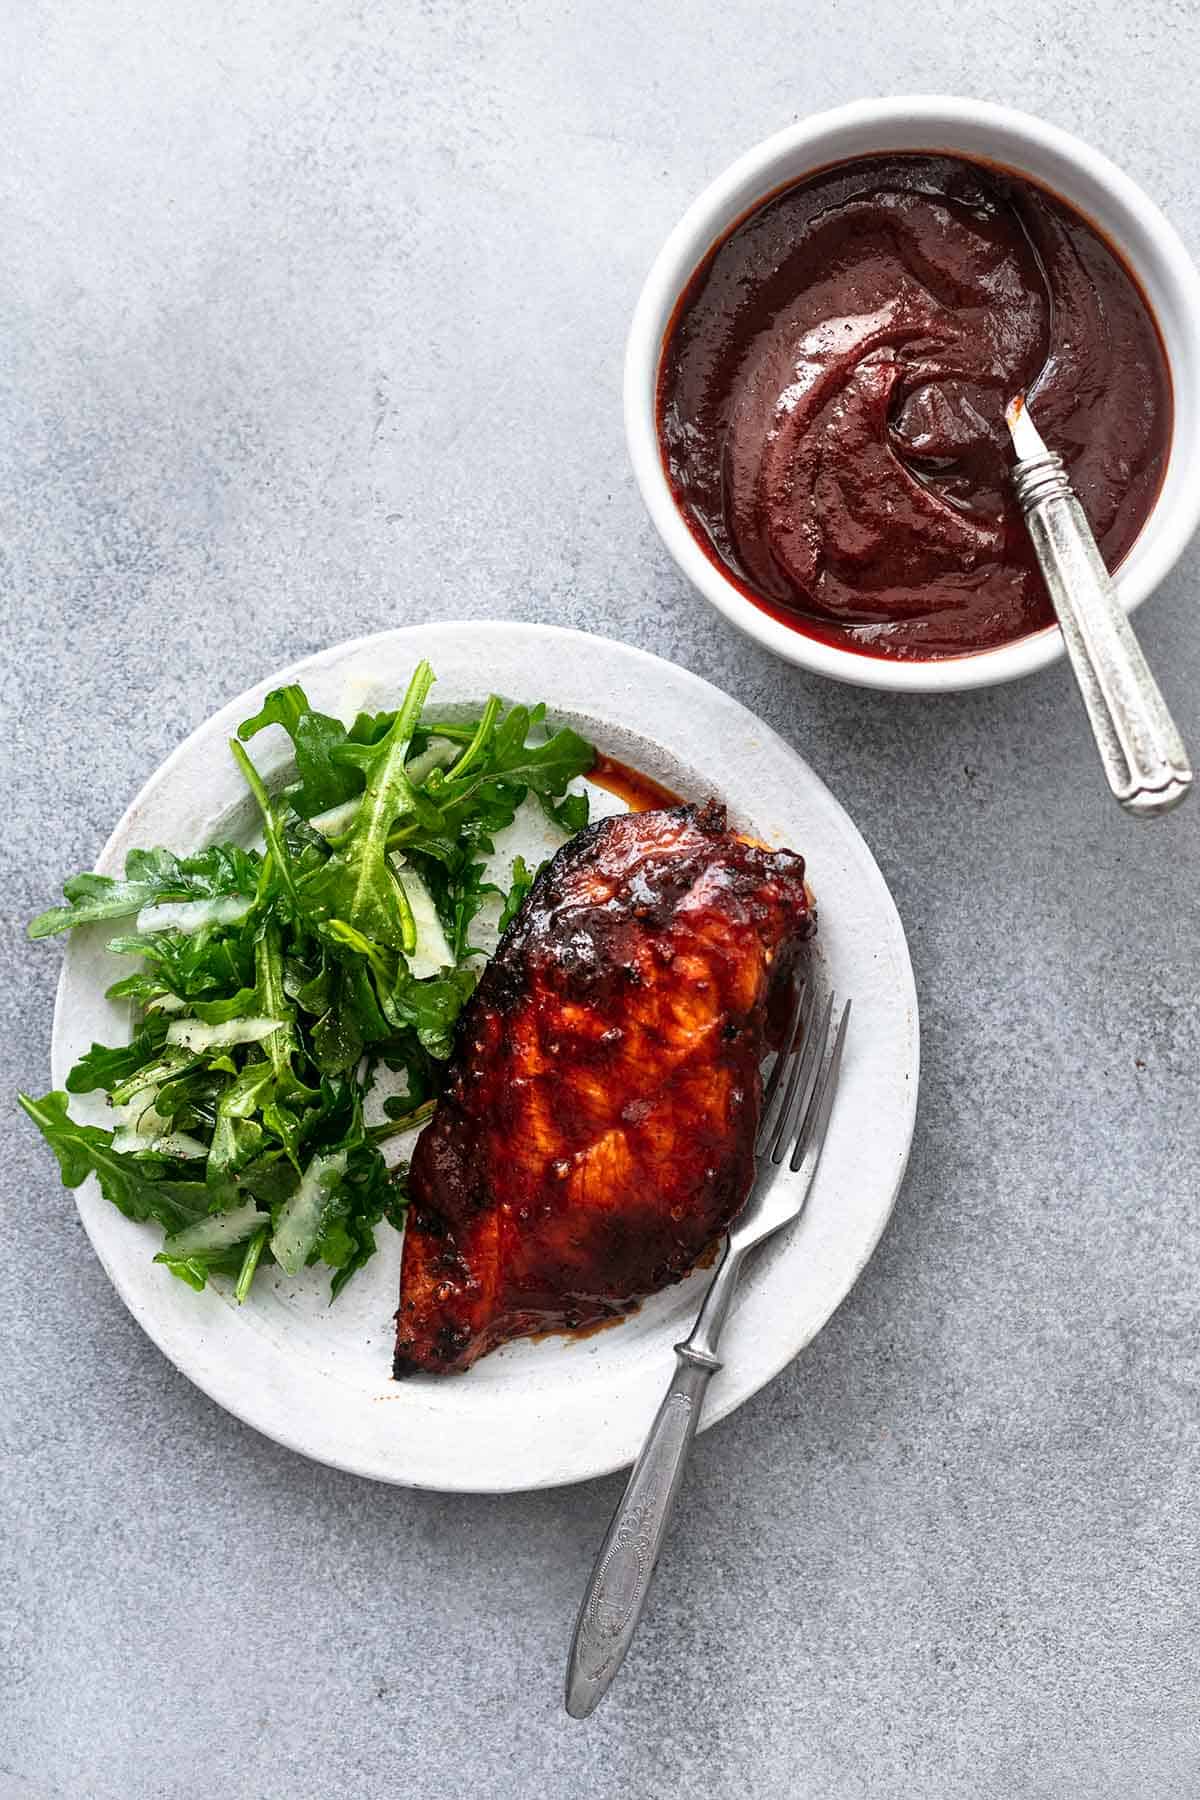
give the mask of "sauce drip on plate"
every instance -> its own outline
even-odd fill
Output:
[[[664,343],[657,411],[664,463],[679,505],[699,543],[752,600],[800,631],[866,654],[932,660],[1002,644],[1052,623],[1052,610],[1009,487],[1012,452],[1002,413],[1013,395],[1027,390],[1042,435],[1062,456],[1110,569],[1127,553],[1153,505],[1165,467],[1171,424],[1170,380],[1157,328],[1133,277],[1094,228],[1063,202],[1016,174],[946,156],[898,154],[843,163],[782,191],[756,208],[707,256],[681,298]]]
[[[633,767],[599,752],[592,766],[587,772],[586,779],[623,800],[630,811],[641,812],[682,805],[681,796]]]

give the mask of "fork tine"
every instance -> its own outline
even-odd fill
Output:
[[[791,1171],[797,1171],[805,1157],[811,1154],[810,1176],[814,1173],[820,1157],[835,1097],[852,1003],[847,999],[842,1011],[832,1051],[799,1127],[790,1161]]]
[[[773,1096],[773,1108],[769,1115],[765,1114],[755,1147],[756,1156],[769,1153],[777,1138],[778,1131],[788,1109],[794,1073],[808,1039],[817,997],[814,985],[806,978],[801,1007],[790,1033],[786,1054],[780,1059],[778,1069],[772,1071],[772,1079],[777,1091]]]
[[[774,1130],[773,1110],[786,1068],[801,1036],[806,1015],[810,1010],[810,983],[805,976],[799,983],[783,1037],[763,1095],[758,1136],[755,1148],[759,1154]]]
[[[833,999],[830,994],[819,1026],[815,1025],[811,1013],[807,1024],[805,1041],[790,1073],[787,1090],[770,1147],[771,1159],[777,1166],[783,1161],[797,1124],[808,1104],[816,1071],[820,1066],[827,1042]]]

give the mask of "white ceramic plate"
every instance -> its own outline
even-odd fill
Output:
[[[396,705],[417,659],[428,656],[439,678],[433,696],[439,709],[478,703],[493,689],[511,698],[546,700],[555,721],[572,724],[605,750],[691,799],[719,793],[738,828],[805,854],[820,916],[819,945],[832,985],[855,1001],[843,1078],[817,1183],[802,1222],[763,1247],[746,1271],[723,1341],[724,1368],[713,1383],[704,1424],[724,1417],[786,1365],[819,1329],[853,1284],[881,1234],[903,1177],[919,1085],[916,997],[903,929],[881,873],[850,819],[800,757],[747,710],[698,678],[645,653],[590,635],[535,625],[469,622],[410,627],[337,646],[273,676],[210,719],[167,759],[121,820],[96,867],[117,874],[131,846],[164,844],[188,852],[220,836],[250,836],[253,816],[226,741],[272,686],[299,680],[320,709],[344,716]],[[507,1491],[571,1482],[607,1472],[634,1458],[671,1371],[672,1348],[699,1306],[703,1272],[648,1301],[632,1319],[587,1338],[514,1343],[485,1358],[465,1376],[392,1381],[389,1371],[402,1239],[381,1225],[379,1253],[330,1309],[324,1277],[261,1279],[241,1309],[219,1291],[196,1295],[152,1262],[158,1232],[125,1220],[88,1181],[76,1197],[96,1252],[126,1305],[162,1351],[212,1399],[271,1438],[316,1460],[385,1481],[446,1490]],[[102,925],[73,935],[57,997],[52,1055],[55,1085],[92,1041],[123,1042],[130,1021],[103,993],[118,969]],[[255,741],[255,756],[270,781],[286,774],[286,739],[274,731]]]

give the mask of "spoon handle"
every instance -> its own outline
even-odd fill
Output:
[[[1184,744],[1124,612],[1084,514],[1056,453],[1049,452],[1016,465],[1014,486],[1060,626],[1112,793],[1126,810],[1143,818],[1164,814],[1184,800],[1194,779]]]

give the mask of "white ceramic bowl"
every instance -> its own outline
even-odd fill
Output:
[[[1174,391],[1174,425],[1165,479],[1152,512],[1115,578],[1125,610],[1134,609],[1165,577],[1200,522],[1200,280],[1177,233],[1150,199],[1106,157],[1059,128],[1008,108],[969,99],[934,96],[866,100],[810,117],[749,150],[700,194],[670,235],[650,271],[635,311],[626,355],[624,401],[627,438],[639,486],[654,523],[680,569],[710,602],[739,629],[793,664],[854,684],[892,690],[947,691],[1004,682],[1046,666],[1063,653],[1060,632],[1053,626],[1001,647],[937,661],[894,662],[832,646],[788,628],[751,603],[705,554],[679,510],[664,472],[657,431],[656,383],[663,340],[679,295],[706,254],[744,214],[777,189],[826,165],[854,157],[898,150],[930,150],[986,159],[1033,178],[1072,204],[1114,243],[1144,288],[1163,337]]]

